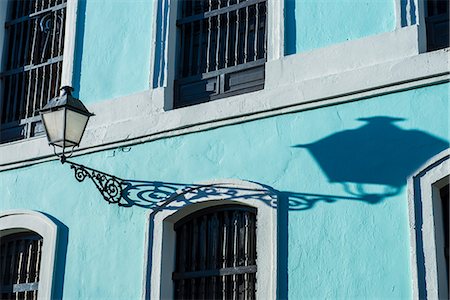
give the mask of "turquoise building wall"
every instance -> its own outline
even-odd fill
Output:
[[[395,1],[389,0],[365,0],[361,1],[347,0],[334,0],[330,1],[318,0],[285,0],[286,11],[285,26],[286,30],[285,35],[285,50],[286,54],[294,54],[312,50],[334,44],[395,30]]]
[[[76,45],[75,53],[73,85],[78,96],[88,104],[111,98],[122,96],[142,91],[148,90],[150,77],[150,50],[152,37],[153,21],[152,17],[154,2],[145,0],[80,0],[78,10]]]
[[[409,249],[408,207],[405,188],[406,176],[429,158],[447,148],[449,141],[447,83],[395,93],[350,103],[277,116],[132,146],[127,152],[105,151],[74,158],[74,161],[126,179],[149,180],[187,184],[219,178],[237,178],[265,184],[279,191],[279,249],[281,257],[278,265],[283,278],[287,278],[288,283],[281,292],[293,299],[308,298],[381,298],[410,299],[412,294]],[[137,299],[141,297],[144,268],[146,226],[149,210],[136,206],[126,208],[106,204],[91,182],[77,183],[68,165],[53,161],[0,173],[1,195],[0,210],[23,208],[42,211],[61,221],[68,229],[67,259],[65,265],[62,296],[66,299]]]

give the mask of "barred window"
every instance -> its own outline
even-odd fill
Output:
[[[5,39],[3,43],[5,48],[0,77],[0,84],[1,142],[7,142],[43,134],[43,128],[37,112],[52,98],[57,95],[61,79],[64,44],[64,37],[66,10],[66,0],[10,0],[8,7],[8,16],[5,25]]]
[[[449,0],[428,0],[426,8],[426,21],[427,43],[427,50],[431,51],[449,47]]]
[[[41,236],[32,232],[22,233],[5,236],[1,238],[0,255],[0,268],[1,272],[0,285],[0,299],[37,299],[40,266],[43,240]]]
[[[186,0],[180,2],[181,12],[177,24],[179,35],[179,48],[174,95],[174,107],[180,107],[261,89],[264,87],[265,70],[264,66],[267,55],[267,0]]]
[[[257,268],[256,263],[256,208],[234,205],[224,205],[201,210],[180,220],[175,224],[176,238],[176,269],[172,276],[175,284],[174,299],[255,299],[256,289],[255,290]]]

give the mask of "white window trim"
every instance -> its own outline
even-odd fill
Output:
[[[43,214],[35,211],[19,210],[14,210],[0,213],[0,238],[7,235],[16,233],[33,231],[43,237],[42,252],[39,275],[38,300],[53,299],[53,283],[56,275],[55,272],[55,267],[57,251],[58,231],[58,226],[49,218]]]
[[[150,52],[150,88],[155,88],[160,87],[164,88],[164,97],[159,99],[161,102],[156,105],[161,109],[168,110],[173,110],[173,85],[176,69],[177,53],[177,49],[176,45],[178,36],[176,25],[176,21],[179,15],[178,9],[180,0],[162,0],[154,2],[153,11],[153,19],[155,20],[152,31],[152,46]],[[267,27],[268,25],[267,58],[268,62],[282,58],[284,55],[284,1],[274,0],[276,1],[269,0],[267,3]],[[158,74],[158,81],[162,83],[162,86],[154,86],[154,79],[157,64],[160,70]],[[162,28],[157,28],[158,12],[166,12],[166,15],[162,15]],[[162,40],[159,44],[157,40],[158,31],[162,31]],[[159,58],[155,57],[156,47],[160,48],[161,53]]]
[[[411,248],[411,268],[413,287],[413,299],[419,299],[421,289],[425,289],[427,299],[447,299],[447,284],[444,279],[445,277],[445,270],[437,266],[446,266],[441,248],[435,246],[444,242],[440,238],[441,234],[436,234],[437,231],[442,230],[442,225],[439,220],[433,217],[441,213],[439,189],[449,182],[450,170],[450,148],[439,154],[429,161],[413,176],[408,181],[408,198],[409,220]],[[421,218],[423,224],[419,224]]]
[[[173,299],[173,288],[172,273],[175,267],[175,232],[172,226],[179,220],[195,211],[208,207],[231,203],[240,204],[257,208],[257,266],[258,270],[256,274],[256,299],[277,299],[277,214],[275,193],[267,188],[252,182],[237,180],[221,180],[202,183],[195,188],[188,190],[180,190],[173,196],[161,210],[149,214],[148,231],[146,235],[146,259],[144,273],[144,280],[143,299]],[[199,199],[196,191],[208,188],[212,187],[216,189],[217,195]],[[245,199],[245,195],[258,195],[258,198]],[[231,197],[225,193],[231,189],[236,193]]]
[[[66,15],[66,23],[64,41],[63,65],[62,69],[61,86],[67,85],[69,86],[73,86],[74,64],[75,57],[76,37],[77,20],[78,4],[78,0],[67,0]]]

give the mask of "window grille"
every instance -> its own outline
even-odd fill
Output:
[[[450,27],[449,18],[449,0],[428,0],[426,10],[427,8],[426,20],[427,42],[427,47],[428,51],[431,51],[449,47],[449,25]]]
[[[1,141],[5,142],[33,136],[43,133],[43,128],[37,112],[52,98],[58,94],[58,88],[61,84],[61,78],[64,44],[64,38],[66,7],[67,0],[11,0],[8,6],[8,19],[5,25],[5,54],[3,58],[3,71],[0,75],[1,115]]]
[[[0,299],[37,299],[39,279],[39,275],[43,238],[36,233],[21,233],[7,236],[1,238],[0,255],[0,268],[1,272],[0,285]]]
[[[264,66],[267,56],[267,0],[193,0],[181,2],[181,17],[176,21],[179,32],[179,49],[177,72],[175,84],[175,107],[180,107],[256,90],[264,88],[265,73]]]
[[[176,238],[176,269],[173,274],[175,299],[255,299],[256,289],[255,290],[257,268],[256,263],[256,209],[243,206],[229,205],[210,208],[202,210],[181,220],[175,224]]]

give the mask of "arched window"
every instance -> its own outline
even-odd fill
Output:
[[[148,251],[145,273],[146,278],[144,290],[146,299],[169,299],[180,298],[197,299],[226,298],[277,299],[277,198],[274,191],[255,183],[238,180],[222,180],[203,183],[181,190],[149,215]]]
[[[257,267],[256,262],[256,220],[257,210],[252,207],[237,205],[221,205],[203,209],[185,217],[176,223],[174,227],[176,234],[176,257],[175,270],[173,274],[175,299],[254,299]]]
[[[41,213],[33,211],[23,211],[16,210],[0,213],[0,225],[1,255],[0,260],[1,289],[0,293],[1,299],[51,299],[55,298],[54,288],[54,282],[55,276],[61,276],[61,274],[55,274],[56,259],[58,242],[59,229],[56,223],[48,217]]]
[[[408,184],[409,192],[409,208],[412,255],[413,290],[415,299],[448,299],[449,291],[448,263],[449,263],[448,253],[449,249],[449,191],[450,169],[450,150],[448,149],[433,158],[409,180]]]

